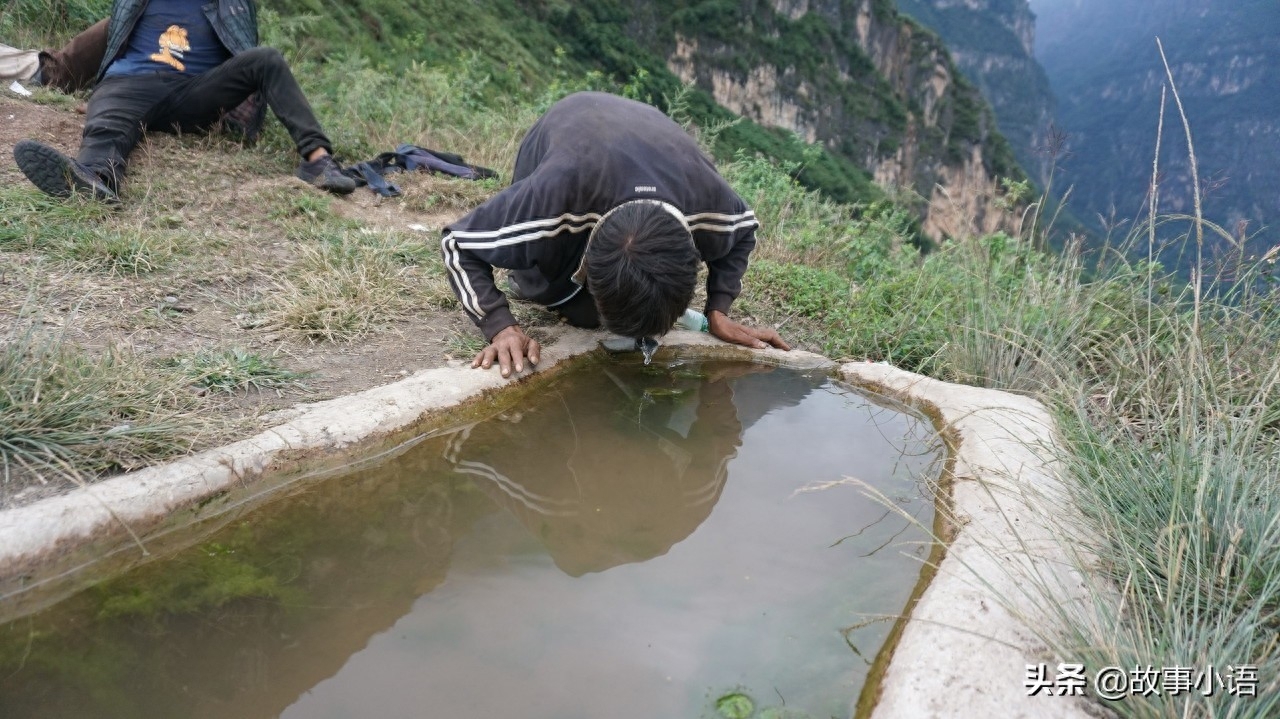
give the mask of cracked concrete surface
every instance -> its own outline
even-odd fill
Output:
[[[1048,660],[1043,642],[1029,627],[1051,621],[1032,592],[1023,591],[1028,571],[1060,587],[1063,602],[1076,597],[1084,585],[1050,530],[1049,514],[1069,506],[1051,465],[1054,438],[1051,417],[1037,401],[1001,392],[947,384],[879,364],[851,363],[838,368],[841,378],[916,407],[932,417],[952,449],[948,547],[936,575],[915,604],[885,671],[872,717],[914,719],[933,717],[1042,717],[1053,719],[1089,716],[1093,708],[1077,698],[1025,696],[1026,664]],[[29,614],[74,592],[93,578],[123,569],[197,540],[182,531],[197,522],[223,525],[280,493],[333,472],[342,454],[395,451],[396,432],[432,430],[430,418],[522,378],[503,379],[496,368],[483,372],[463,364],[424,371],[387,386],[279,413],[281,424],[243,441],[119,477],[0,514],[0,620]],[[666,342],[682,354],[710,359],[739,359],[795,368],[837,370],[832,361],[806,352],[756,351],[725,345],[704,334],[677,331]],[[596,348],[603,335],[566,329],[544,353],[539,373]]]

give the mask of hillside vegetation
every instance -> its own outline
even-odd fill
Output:
[[[606,0],[599,2],[532,2],[520,0],[483,0],[466,3],[372,0],[343,3],[314,0],[272,0],[262,3],[299,30],[288,39],[296,54],[324,63],[352,56],[367,58],[373,68],[390,75],[415,65],[463,67],[484,86],[463,90],[482,100],[518,99],[529,103],[545,90],[554,94],[566,86],[617,87],[626,84],[629,95],[667,109],[678,100],[681,114],[702,126],[734,123],[718,136],[714,152],[728,158],[741,149],[793,162],[804,184],[845,200],[867,200],[879,195],[867,173],[846,157],[803,145],[786,132],[764,128],[719,108],[705,92],[685,90],[652,48],[633,39],[633,35],[656,37],[663,34],[656,29],[716,3],[703,3],[679,13],[673,10],[684,3],[653,4],[650,27],[636,17],[634,3]]]
[[[1271,276],[1273,256],[1254,263],[1241,253],[1229,279],[1188,284],[1154,261],[1129,261],[1169,219],[1151,216],[1125,238],[1127,252],[1045,254],[1036,248],[1052,217],[1026,223],[1025,233],[953,238],[927,254],[914,246],[912,213],[875,193],[853,204],[795,179],[837,159],[756,128],[788,151],[769,155],[727,138],[751,125],[724,126],[703,97],[669,95],[668,110],[721,155],[723,173],[760,216],[763,231],[735,313],[778,329],[795,344],[839,358],[885,361],[942,379],[1035,394],[1056,408],[1066,449],[1062,466],[1082,516],[1061,528],[1099,584],[1093,604],[1058,606],[1053,588],[1028,585],[1071,631],[1044,635],[1057,660],[1101,666],[1258,667],[1255,695],[1192,692],[1128,697],[1107,707],[1129,717],[1275,717],[1280,712],[1280,459],[1280,307]],[[227,421],[227,402],[253,403],[255,386],[297,398],[295,383],[324,384],[353,345],[417,350],[400,358],[410,370],[472,354],[478,342],[444,286],[434,231],[502,185],[406,177],[406,197],[374,205],[363,195],[331,200],[288,181],[291,146],[274,120],[261,145],[245,149],[221,139],[163,137],[148,141],[116,213],[83,203],[52,203],[8,174],[0,195],[0,315],[6,327],[0,364],[0,445],[6,496],[43,482],[83,482],[253,430],[268,421],[254,415]],[[647,99],[668,80],[642,65],[625,77],[587,62],[556,26],[556,18],[593,16],[576,27],[584,47],[625,48],[625,36],[606,21],[621,5],[475,3],[268,2],[264,39],[284,48],[340,151],[358,157],[410,140],[463,153],[469,160],[508,171],[522,130],[552,101],[578,88],[601,88]],[[0,22],[5,31],[50,38],[102,12],[103,3],[14,0]],[[70,307],[92,299],[113,321],[86,327]],[[71,111],[6,100],[14,110],[72,119]],[[521,322],[542,331],[554,320],[521,304]],[[66,101],[42,92],[37,101],[65,108]],[[206,306],[217,323],[193,327]],[[1195,223],[1181,239],[1195,247]]]

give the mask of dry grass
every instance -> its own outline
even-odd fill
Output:
[[[400,266],[381,248],[345,236],[318,244],[299,247],[299,261],[280,280],[266,311],[268,322],[276,326],[301,333],[309,339],[326,340],[352,340],[380,329],[392,318],[410,307],[410,294],[404,266]]]
[[[125,349],[111,346],[94,355],[79,349],[39,325],[20,322],[0,342],[0,444],[0,507],[14,500],[22,491],[35,487],[57,491],[89,481],[97,475],[140,467],[188,449],[218,422],[192,412],[197,402],[181,376],[147,365]]]

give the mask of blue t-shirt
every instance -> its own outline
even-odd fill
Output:
[[[217,66],[230,57],[229,51],[224,47],[203,10],[206,0],[149,0],[128,41],[125,52],[109,66],[104,77],[172,72],[190,75],[198,75]]]

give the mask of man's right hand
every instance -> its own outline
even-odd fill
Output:
[[[516,325],[511,325],[495,335],[487,347],[474,358],[472,367],[489,369],[497,360],[504,378],[510,376],[513,366],[516,373],[522,373],[526,356],[531,366],[536,365],[540,358],[540,347],[538,342],[527,335]]]

